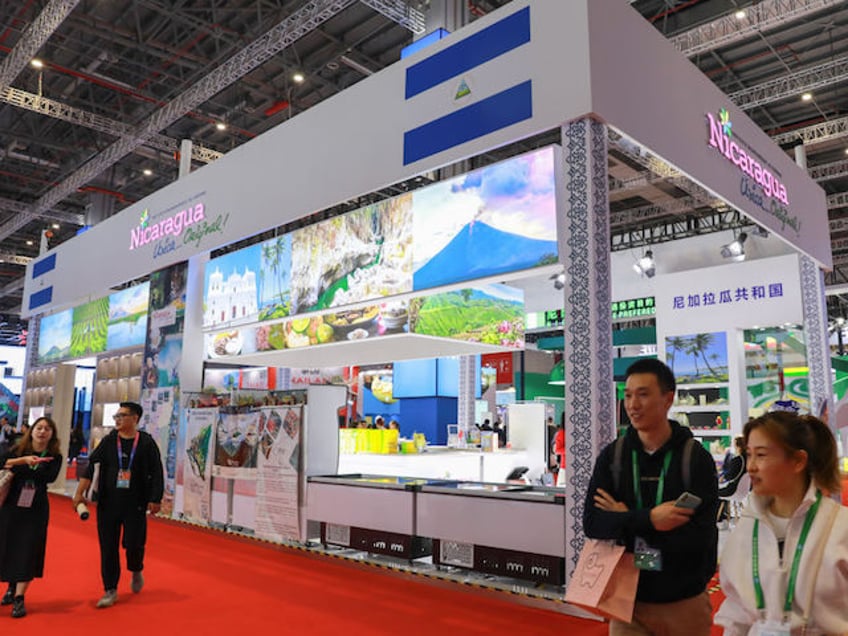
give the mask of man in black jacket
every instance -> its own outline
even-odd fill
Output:
[[[712,611],[705,588],[715,572],[717,555],[717,477],[713,457],[699,444],[686,442],[693,437],[690,430],[667,418],[675,393],[675,379],[670,369],[657,359],[642,359],[631,365],[626,372],[625,408],[632,423],[616,453],[616,441],[604,448],[596,462],[585,503],[583,519],[585,533],[589,538],[617,540],[633,553],[640,573],[633,620],[630,624],[612,620],[609,634],[686,634],[690,636],[705,636],[710,633]],[[686,489],[702,500],[696,509],[675,506],[675,501]]]
[[[75,507],[83,501],[83,494],[91,484],[96,465],[99,472],[98,483],[97,527],[101,558],[101,574],[105,592],[96,604],[98,608],[111,607],[117,600],[117,586],[120,576],[120,559],[119,548],[122,544],[126,552],[127,569],[132,573],[131,589],[134,594],[140,592],[144,584],[142,572],[146,539],[146,513],[158,513],[164,489],[164,473],[158,446],[148,433],[136,430],[143,411],[138,403],[121,401],[119,411],[114,415],[115,429],[104,438],[91,455],[88,473],[80,479],[73,501]]]

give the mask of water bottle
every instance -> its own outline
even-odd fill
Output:
[[[81,502],[76,505],[76,511],[82,521],[86,521],[89,517],[90,513],[85,503]]]

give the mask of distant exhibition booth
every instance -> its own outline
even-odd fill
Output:
[[[832,403],[822,269],[831,267],[825,195],[821,189],[739,109],[636,12],[619,0],[515,1],[256,138],[47,253],[28,266],[23,311],[42,335],[26,391],[44,389],[67,439],[68,368],[76,359],[97,355],[99,424],[107,425],[108,405],[135,396],[146,408],[145,424],[158,440],[167,465],[171,515],[200,522],[236,525],[273,540],[303,542],[318,523],[322,541],[413,559],[431,553],[435,562],[557,584],[566,581],[582,545],[581,510],[594,459],[616,433],[614,381],[611,302],[651,296],[656,307],[657,355],[684,368],[684,344],[700,336],[696,371],[687,370],[674,408],[704,442],[731,436],[751,412],[751,385],[765,397],[786,393],[765,337],[759,353],[744,352],[756,328],[794,325],[803,344],[808,409],[820,414]],[[344,386],[294,384],[289,369],[345,368],[382,362],[460,356],[455,370],[456,430],[468,435],[476,419],[477,356],[522,348],[525,312],[561,310],[567,472],[563,490],[504,483],[503,466],[484,473],[482,453],[474,453],[477,480],[399,473],[414,462],[395,464],[381,475],[339,475],[338,409],[348,399]],[[633,254],[610,254],[610,140],[627,147],[646,169],[697,192],[706,206],[738,210],[749,218],[749,261],[723,264],[716,235],[652,247],[658,272],[652,279],[633,276]],[[455,177],[210,258],[219,249],[449,165]],[[257,367],[257,383],[233,386],[232,400],[213,402],[202,392],[204,368],[212,363]],[[542,133],[560,130],[559,141],[471,172],[459,163]],[[530,463],[544,461],[545,409],[528,412],[523,444]],[[458,318],[471,306],[488,320],[470,327]],[[127,283],[147,278],[144,289]]]

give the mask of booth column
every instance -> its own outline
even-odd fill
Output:
[[[570,577],[576,565],[584,538],[582,520],[583,504],[596,458],[603,447],[614,439],[614,394],[612,358],[610,238],[608,192],[608,136],[606,126],[587,118],[569,123],[562,127],[563,165],[565,191],[560,204],[558,230],[561,259],[565,266],[564,311],[564,340],[566,477],[565,538],[566,576]]]
[[[833,413],[833,388],[831,376],[830,349],[827,335],[828,329],[824,276],[822,271],[814,260],[805,255],[799,255],[805,341],[807,354],[810,412],[816,416]],[[829,422],[834,434],[839,435],[833,423]]]

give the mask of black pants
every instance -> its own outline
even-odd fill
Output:
[[[101,561],[101,576],[105,590],[116,589],[121,575],[119,547],[123,547],[126,552],[127,569],[132,572],[142,571],[146,538],[146,506],[132,505],[128,501],[123,505],[109,504],[97,506],[97,522]],[[124,535],[121,541],[121,529]]]

